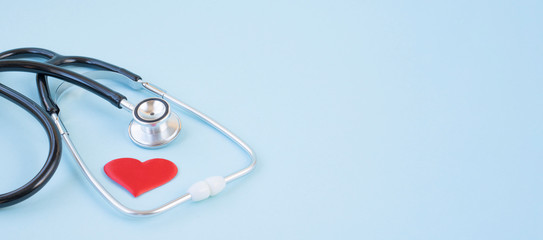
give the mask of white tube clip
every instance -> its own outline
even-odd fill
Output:
[[[206,199],[210,196],[214,196],[221,192],[225,187],[226,183],[225,179],[221,176],[214,176],[208,178],[203,181],[199,181],[194,184],[188,189],[188,193],[190,194],[193,201],[200,201]]]

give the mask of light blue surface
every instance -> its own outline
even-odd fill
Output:
[[[254,148],[260,160],[254,173],[228,186],[222,194],[207,201],[182,205],[160,216],[140,219],[123,216],[107,205],[85,181],[67,150],[56,174],[47,186],[27,201],[0,211],[2,239],[434,239],[543,239],[542,171],[543,95],[543,5],[541,1],[241,1],[147,2],[121,1],[38,1],[34,2],[2,1],[1,50],[30,46],[49,48],[62,54],[90,56],[109,61],[134,71],[211,116],[240,136]],[[92,96],[76,91],[60,106],[74,110],[64,113],[74,139],[99,176],[120,198],[138,206],[152,206],[183,192],[193,182],[211,175],[225,174],[245,163],[243,155],[224,139],[185,116],[184,136],[171,147],[155,152],[143,151],[130,144],[125,133],[129,115]],[[5,192],[28,181],[41,166],[47,147],[43,131],[24,111],[0,98],[2,110],[1,132],[0,191]],[[110,159],[130,156],[145,160],[159,155],[168,157],[180,167],[180,173],[172,183],[134,200],[104,177],[99,169]],[[38,100],[32,74],[0,73],[0,81]],[[95,122],[104,129],[115,128],[110,134],[98,133],[85,122]]]

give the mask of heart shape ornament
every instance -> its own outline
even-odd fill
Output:
[[[130,192],[135,198],[146,192],[165,184],[175,177],[178,171],[177,166],[172,162],[168,160],[159,158],[152,159],[142,162],[137,159],[131,158],[119,158],[109,162],[103,167],[106,175]]]

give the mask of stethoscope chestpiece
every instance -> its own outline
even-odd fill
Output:
[[[162,147],[174,140],[181,130],[181,122],[179,118],[175,113],[171,112],[169,104],[164,100],[160,98],[148,98],[139,103],[133,110],[133,117],[134,117],[129,126],[129,135],[133,142],[142,147],[147,148],[157,148]]]

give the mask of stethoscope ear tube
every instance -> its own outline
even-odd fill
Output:
[[[0,59],[3,59],[17,57],[40,57],[48,59],[51,59],[57,56],[59,56],[60,55],[50,50],[41,48],[16,48],[18,49],[13,49],[5,51],[0,53]]]
[[[129,79],[135,82],[142,80],[140,76],[128,70],[104,61],[98,59],[86,57],[78,56],[64,56],[47,49],[29,47],[31,48],[19,48],[5,51],[0,53],[0,59],[4,59],[22,57],[39,57],[47,59],[46,63],[58,66],[71,65],[80,65],[100,70],[104,70],[118,73],[123,75]]]
[[[62,145],[60,133],[51,117],[35,102],[14,90],[0,83],[0,95],[21,107],[31,114],[35,119],[39,121],[46,131],[49,142],[49,152],[45,164],[36,176],[27,183],[21,187],[8,193],[0,194],[0,208],[10,206],[18,203],[30,197],[42,188],[51,178],[59,165],[61,155]]]
[[[38,73],[54,77],[67,81],[92,92],[97,95],[108,101],[115,106],[122,109],[121,101],[126,100],[125,96],[95,81],[80,74],[62,68],[54,65],[32,61],[16,60],[0,60],[0,72],[9,71],[18,71]]]
[[[45,75],[41,74],[37,74],[36,80],[37,86],[38,91],[41,102],[46,111],[50,114],[59,114],[60,110],[58,106],[51,98],[50,90],[49,85],[47,81],[47,77]]]
[[[31,48],[19,48],[0,52],[0,59],[10,59],[24,57],[39,57],[47,59],[45,63],[56,66],[73,65],[83,66],[101,70],[111,71],[122,75],[131,80],[131,82],[137,84],[137,82],[141,80],[140,76],[128,70],[107,62],[93,58],[78,56],[64,56],[47,49],[29,47]],[[47,76],[43,74],[37,74],[36,80],[41,102],[44,106],[47,112],[51,114],[58,114],[60,110],[51,97],[47,81]],[[118,97],[113,94],[118,99],[114,99],[114,105],[120,108],[120,101]],[[101,97],[108,99],[113,103],[109,98],[111,97],[111,93]],[[89,82],[89,78],[84,80]],[[94,81],[90,80],[91,84]],[[100,85],[96,83],[95,85]]]

